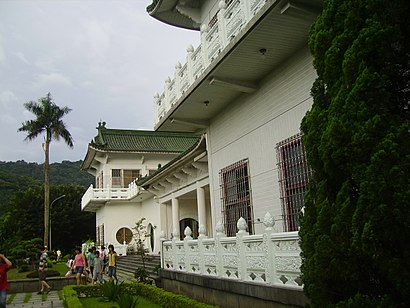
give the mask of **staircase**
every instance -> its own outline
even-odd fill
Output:
[[[119,256],[117,260],[117,270],[124,272],[131,276],[135,276],[134,275],[137,269],[143,267],[141,255],[128,255],[126,256]],[[161,263],[159,255],[146,255],[144,257],[145,269],[149,277],[155,280],[159,279],[158,271]]]

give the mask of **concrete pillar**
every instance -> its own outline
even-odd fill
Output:
[[[179,222],[179,201],[178,199],[173,197],[172,200],[172,214],[173,232],[173,238],[175,238],[178,240],[180,239]]]
[[[206,217],[206,208],[205,189],[202,187],[198,186],[196,190],[197,194],[197,209],[198,213],[199,237],[206,237],[207,230],[206,229],[207,224]]]

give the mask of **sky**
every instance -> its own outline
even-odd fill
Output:
[[[98,122],[105,121],[107,128],[153,130],[153,98],[156,92],[163,93],[166,77],[174,77],[176,62],[185,63],[188,45],[199,46],[200,37],[198,32],[173,27],[150,17],[146,10],[152,0],[0,0],[0,161],[44,162],[44,153],[41,146],[44,140],[44,134],[31,141],[25,141],[26,133],[17,131],[24,121],[34,119],[34,115],[23,107],[25,102],[36,101],[50,92],[54,101],[59,106],[73,109],[63,119],[74,140],[74,148],[70,149],[63,140],[52,141],[50,149],[50,162],[73,161],[81,160],[85,157],[88,145],[97,133]]]

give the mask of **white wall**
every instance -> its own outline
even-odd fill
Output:
[[[159,203],[158,205],[153,198],[147,200],[142,203],[136,202],[121,201],[117,202],[109,202],[96,212],[96,219],[97,225],[104,224],[104,230],[105,244],[112,244],[116,246],[120,245],[116,239],[116,234],[118,230],[125,227],[135,231],[131,228],[135,227],[135,223],[143,217],[147,219],[143,223],[147,227],[149,223],[159,227],[154,230],[155,245],[153,253],[158,253],[160,249],[159,243],[160,231],[160,212]],[[135,244],[134,240],[129,244]]]
[[[316,75],[307,46],[285,63],[261,83],[258,91],[252,94],[244,95],[238,100],[232,103],[211,122],[208,134],[208,140],[210,175],[211,194],[213,207],[213,222],[222,221],[221,214],[219,179],[219,171],[223,168],[244,158],[249,159],[254,217],[255,223],[259,217],[263,222],[263,218],[267,211],[274,215],[276,219],[281,219],[281,208],[278,183],[278,178],[275,147],[277,143],[299,132],[301,120],[313,102],[310,96],[310,90]],[[255,233],[261,233],[264,226],[260,223],[255,225]],[[276,230],[282,231],[282,222],[276,221]]]

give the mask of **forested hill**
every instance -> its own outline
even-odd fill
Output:
[[[41,186],[44,181],[44,177],[43,164],[29,163],[24,161],[8,162],[0,161],[0,206],[6,202],[15,191],[20,190],[24,190],[30,187]],[[80,168],[82,161],[71,162],[69,161],[62,161],[64,162],[50,164],[50,184],[54,185],[63,184],[67,184],[80,185],[86,188],[90,185],[94,183],[94,177],[82,170]]]
[[[14,191],[22,189],[26,189],[30,187],[42,185],[44,180],[43,164],[29,163],[24,161],[8,162],[0,161],[0,203],[5,202]],[[86,188],[94,182],[94,177],[82,170],[80,168],[82,161],[71,162],[69,161],[62,161],[64,162],[50,164],[50,184],[69,184],[80,185]]]

